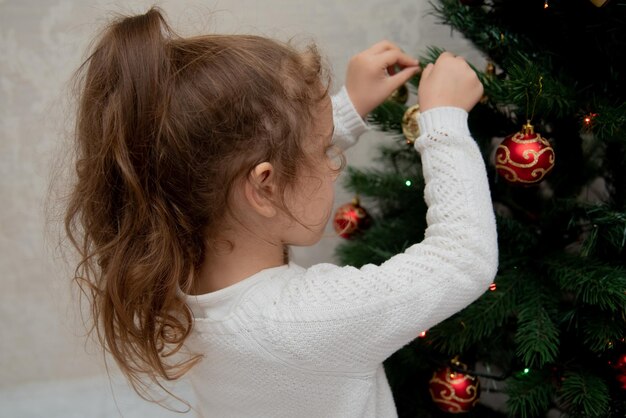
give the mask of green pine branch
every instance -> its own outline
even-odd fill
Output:
[[[585,207],[584,220],[586,223],[588,232],[582,244],[581,255],[587,257],[596,254],[599,246],[600,251],[606,251],[607,247],[612,248],[617,255],[624,255],[623,259],[626,260],[626,212],[617,211],[606,205],[597,205]]]
[[[595,375],[585,372],[578,372],[570,371],[563,375],[561,386],[557,393],[559,402],[565,410],[572,411],[578,411],[567,414],[572,418],[606,418],[608,415],[610,399],[608,387],[603,379]]]
[[[626,322],[616,314],[612,315],[610,312],[594,309],[578,309],[574,319],[578,327],[571,330],[573,331],[580,330],[582,341],[585,346],[591,351],[597,353],[607,352],[608,342],[617,341],[626,334]]]
[[[592,129],[599,139],[605,141],[615,141],[626,145],[626,102],[622,102],[614,105],[604,103],[595,105],[593,109],[590,109],[590,113],[593,113]]]
[[[556,309],[556,302],[546,297],[543,293],[530,291],[526,289],[524,298],[520,302],[519,310],[517,314],[518,324],[517,330],[515,334],[515,340],[517,347],[516,352],[523,363],[529,367],[541,367],[549,363],[554,362],[558,354],[559,342],[559,332],[557,324],[553,321],[551,317]]]
[[[594,305],[604,310],[612,312],[624,311],[626,304],[626,269],[621,267],[608,265],[592,259],[576,257],[571,255],[564,255],[560,257],[555,257],[544,260],[544,264],[549,271],[551,277],[557,280],[563,291],[570,292],[576,300],[584,304]]]
[[[349,167],[343,184],[346,189],[355,193],[361,196],[372,197],[388,202],[395,202],[399,204],[404,204],[419,200],[419,193],[416,191],[424,187],[423,178],[414,170],[408,173],[397,173],[390,170],[371,169],[361,170]]]
[[[428,338],[433,347],[449,355],[453,355],[464,352],[469,348],[482,342],[487,342],[492,336],[505,322],[509,318],[513,316],[517,305],[516,300],[520,284],[519,276],[516,271],[512,274],[502,274],[495,279],[496,291],[488,291],[479,299],[460,312],[428,331]]]
[[[556,392],[552,382],[552,377],[549,371],[531,369],[526,372],[521,372],[518,375],[507,380],[505,392],[508,394],[507,405],[508,415],[523,418],[535,418],[543,416],[550,406]]]
[[[382,131],[391,133],[402,134],[402,127],[401,123],[403,115],[406,109],[406,106],[392,100],[387,100],[369,113],[368,117],[368,121]]]

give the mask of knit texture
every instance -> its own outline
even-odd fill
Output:
[[[358,137],[369,129],[366,124],[356,111],[353,104],[350,100],[345,86],[343,86],[338,93],[331,97],[334,123],[333,144],[344,150],[357,142]]]
[[[194,330],[188,341],[190,350],[204,354],[204,358],[189,374],[198,397],[197,412],[204,417],[396,417],[395,404],[382,365],[383,361],[418,335],[466,306],[479,297],[493,280],[497,269],[497,243],[495,222],[484,164],[480,153],[467,128],[467,112],[457,108],[437,108],[422,113],[419,122],[422,134],[415,144],[423,163],[428,226],[424,240],[378,266],[369,265],[359,268],[320,264],[307,269],[291,264],[262,271],[230,287],[208,294],[186,297],[195,317]],[[337,144],[344,146],[353,144],[365,125],[354,111],[345,111],[349,100],[343,89],[333,100]]]

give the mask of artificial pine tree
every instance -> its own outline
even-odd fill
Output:
[[[485,97],[469,114],[470,130],[484,153],[498,225],[500,259],[499,272],[491,289],[469,307],[423,334],[384,362],[400,417],[451,417],[432,400],[428,389],[436,386],[433,372],[441,376],[477,376],[482,382],[482,401],[468,408],[466,416],[485,417],[509,416],[534,418],[548,416],[626,418],[626,183],[626,2],[622,0],[464,0],[440,0],[432,6],[440,21],[460,32],[480,50],[492,65],[477,71],[485,87]],[[353,265],[378,264],[424,238],[426,204],[419,199],[424,185],[418,156],[402,135],[402,118],[408,106],[390,99],[371,114],[371,121],[393,137],[380,151],[381,169],[349,170],[345,186],[360,196],[362,205],[374,216],[372,227],[347,239],[336,251],[342,263]],[[508,175],[496,155],[496,146],[506,137],[521,130],[529,119],[535,131],[548,140],[555,154],[554,168],[540,181],[525,184]],[[502,392],[506,402],[502,408],[488,401],[489,392]],[[433,62],[441,51],[431,47],[421,63]]]

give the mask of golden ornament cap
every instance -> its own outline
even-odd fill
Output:
[[[602,7],[606,5],[606,2],[607,4],[609,0],[590,0],[593,5],[597,7]]]
[[[534,127],[530,122],[530,120],[527,120],[526,125],[525,123],[522,127],[521,133],[527,135],[535,134],[534,133]]]
[[[418,121],[420,113],[419,103],[408,108],[405,112],[402,119],[402,130],[406,140],[407,144],[414,144],[416,140],[420,135],[420,131]]]
[[[400,104],[405,105],[409,97],[409,91],[406,85],[407,84],[402,84],[401,86],[394,90],[392,94],[390,95],[389,100],[391,100]]]

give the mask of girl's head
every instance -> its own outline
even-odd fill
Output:
[[[329,212],[327,171],[319,168],[331,136],[332,120],[321,59],[313,46],[302,52],[282,43],[256,36],[216,35],[180,38],[171,31],[157,8],[143,15],[119,19],[106,29],[79,70],[79,104],[76,126],[76,180],[65,218],[67,234],[82,256],[75,276],[90,298],[97,335],[136,387],[144,373],[153,378],[176,379],[195,363],[197,356],[170,365],[164,358],[179,351],[191,328],[191,316],[179,293],[179,288],[189,289],[194,273],[226,224],[238,222],[237,199],[244,183],[258,196],[270,200],[276,209],[291,219],[293,244],[307,244],[319,238],[317,223],[326,221],[301,209],[306,206],[301,189],[314,196],[320,194],[326,208],[317,208],[317,213]],[[326,176],[313,184],[306,177],[316,177]],[[271,187],[265,181],[271,176]],[[305,226],[313,220],[316,226]]]

